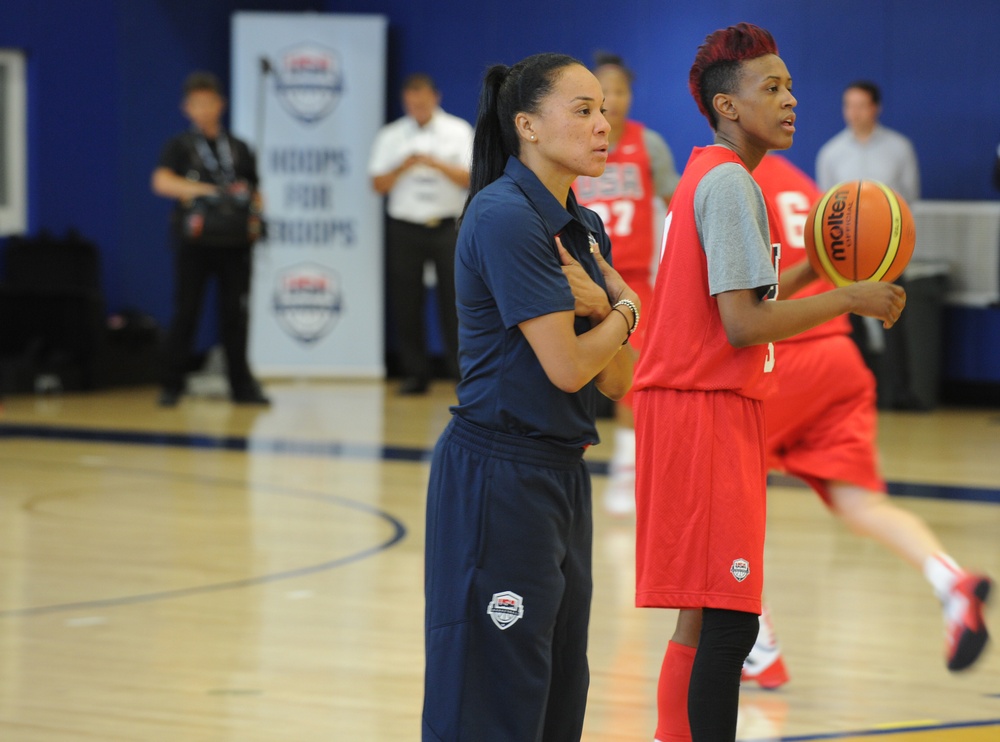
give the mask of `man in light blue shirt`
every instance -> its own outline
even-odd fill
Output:
[[[911,204],[920,198],[919,168],[914,148],[907,137],[878,123],[881,107],[881,91],[872,81],[860,80],[849,84],[843,94],[843,116],[847,127],[820,148],[816,162],[816,182],[824,192],[840,182],[862,179],[880,181],[890,187]],[[876,360],[887,352],[888,337],[880,322],[851,317],[856,339],[868,365],[874,370],[878,369],[880,404],[884,394],[883,385],[890,384],[887,377],[907,379],[906,371],[897,367],[901,362],[903,351],[889,353],[889,361]]]
[[[878,180],[892,188],[910,204],[920,198],[920,183],[918,163],[915,151],[909,139],[903,135],[878,123],[878,118],[881,111],[881,94],[878,86],[869,81],[857,81],[848,86],[843,95],[843,116],[848,127],[828,141],[819,151],[816,162],[816,181],[824,191],[841,182],[858,179]]]

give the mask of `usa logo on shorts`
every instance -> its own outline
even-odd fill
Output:
[[[740,558],[733,561],[730,571],[733,576],[738,582],[742,582],[746,579],[750,572],[750,569],[748,561]]]
[[[522,618],[524,611],[522,596],[510,591],[504,591],[493,595],[492,601],[488,605],[487,612],[496,626],[501,630],[505,630]]]

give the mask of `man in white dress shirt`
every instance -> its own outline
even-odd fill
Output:
[[[472,148],[473,130],[469,123],[440,109],[440,94],[430,76],[419,72],[406,78],[402,87],[403,117],[382,127],[374,139],[368,170],[375,191],[388,197],[386,242],[389,306],[395,327],[404,378],[399,389],[401,394],[425,394],[431,374],[424,329],[424,270],[427,262],[434,264],[440,322],[448,372],[457,379],[457,322],[454,287],[454,253],[457,234],[456,219],[461,215],[467,195]]]

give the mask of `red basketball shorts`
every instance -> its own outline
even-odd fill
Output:
[[[778,393],[765,401],[768,467],[803,479],[829,504],[828,481],[841,481],[882,492],[887,488],[879,473],[875,445],[877,422],[875,382],[853,340],[843,334],[781,343],[777,346],[775,371],[778,375]]]
[[[729,391],[681,391],[665,389],[644,389],[635,393],[637,453],[636,501],[637,505],[636,604],[642,607],[687,608],[713,607],[760,614],[766,510],[765,434],[762,403]]]

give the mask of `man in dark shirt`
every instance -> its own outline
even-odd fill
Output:
[[[151,187],[155,194],[176,200],[173,224],[175,313],[165,341],[160,406],[175,407],[183,391],[191,349],[208,280],[213,277],[217,280],[220,329],[232,399],[235,403],[266,405],[270,403],[251,374],[247,360],[248,302],[253,244],[259,231],[260,200],[256,190],[258,181],[255,159],[246,144],[225,131],[221,122],[226,103],[218,79],[210,73],[194,72],[184,82],[182,110],[192,124],[191,130],[172,138],[164,148],[158,165],[152,175]],[[247,228],[209,238],[209,210],[222,199],[235,209],[241,204],[252,214],[246,221]]]

